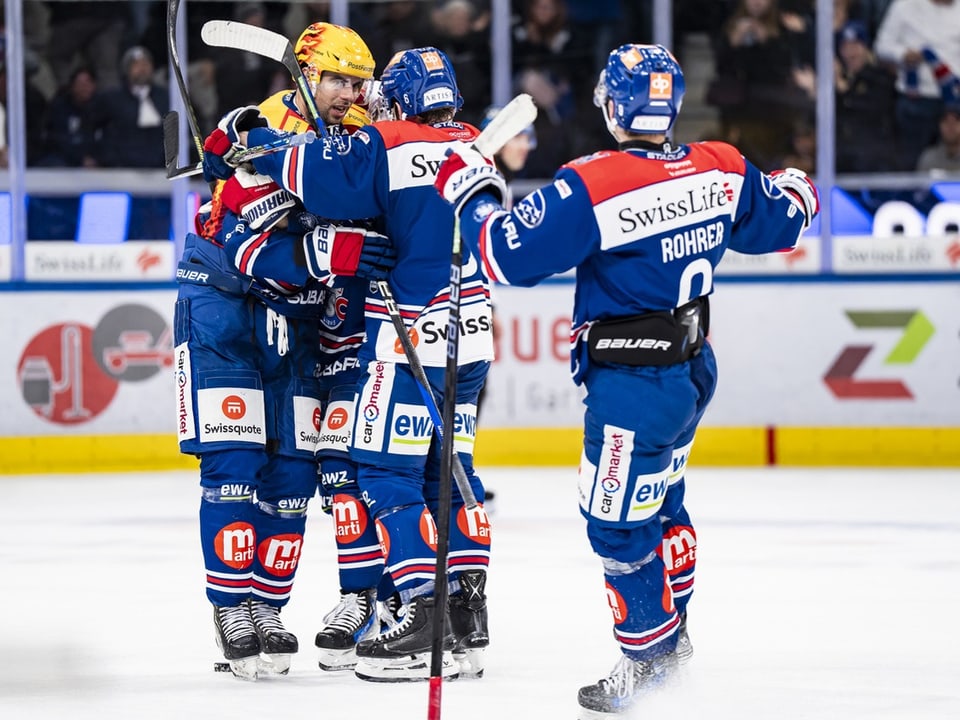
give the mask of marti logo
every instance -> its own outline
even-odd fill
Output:
[[[844,348],[824,377],[824,381],[836,398],[843,399],[911,399],[915,396],[902,381],[886,379],[863,379],[854,377],[859,369],[873,349],[874,345],[850,345]],[[902,334],[899,340],[883,361],[885,365],[909,365],[914,361],[934,334],[935,329],[931,322],[918,310],[898,311],[845,311],[847,316],[857,329],[870,329],[885,328],[901,330]]]

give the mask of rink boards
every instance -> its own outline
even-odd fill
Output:
[[[960,466],[960,277],[946,272],[942,275],[883,277],[730,277],[719,279],[712,300],[711,338],[720,366],[720,386],[695,442],[693,461],[705,465],[839,465]],[[196,460],[178,454],[174,428],[174,376],[171,326],[175,287],[159,282],[150,286],[52,284],[0,291],[0,327],[9,349],[0,362],[0,473],[22,473],[86,469],[90,471],[196,467]],[[561,278],[534,289],[495,288],[494,301],[500,330],[477,442],[477,458],[480,465],[576,465],[580,455],[581,393],[569,379],[568,340],[572,282]]]

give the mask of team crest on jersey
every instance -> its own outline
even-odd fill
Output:
[[[514,209],[514,214],[525,227],[532,229],[538,226],[542,221],[545,214],[545,201],[541,191],[539,189],[526,197],[517,204]]]
[[[332,329],[336,329],[345,321],[348,303],[347,299],[343,297],[343,288],[337,288],[330,291],[321,319],[322,324],[327,328]]]

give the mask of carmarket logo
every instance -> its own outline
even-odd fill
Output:
[[[861,379],[855,377],[859,368],[874,349],[874,345],[851,345],[844,348],[824,377],[824,381],[837,399],[911,399],[915,397],[906,384],[899,380]],[[934,334],[935,329],[931,322],[919,311],[915,310],[899,311],[845,311],[847,316],[857,329],[887,328],[901,330],[902,334],[899,340],[883,361],[885,365],[911,365]]]

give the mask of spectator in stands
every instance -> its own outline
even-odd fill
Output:
[[[394,0],[389,2],[378,3],[374,6],[372,15],[373,23],[371,30],[363,34],[371,51],[379,66],[384,67],[396,53],[407,49],[433,45],[435,39],[431,31],[428,4],[417,0]]]
[[[490,19],[489,4],[476,0],[440,0],[431,12],[432,44],[446,54],[454,67],[459,86],[471,89],[464,99],[464,105],[458,113],[458,118],[476,125],[482,117],[483,109],[491,102],[491,73],[492,63],[490,45],[489,25]],[[380,61],[387,64],[389,57]]]
[[[737,143],[747,158],[764,170],[772,169],[777,159],[787,151],[786,140],[790,135],[794,116],[808,114],[811,102],[793,77],[799,68],[809,75],[802,46],[804,34],[783,25],[778,0],[740,0],[724,27],[717,49],[716,74],[707,93],[707,102],[717,107],[720,117],[722,136]]]
[[[931,171],[935,170],[960,173],[960,104],[947,104],[944,108],[939,121],[939,141],[922,152],[916,166],[917,171]]]
[[[878,30],[874,49],[879,59],[897,68],[895,115],[895,129],[897,137],[898,169],[906,171],[914,170],[921,151],[935,141],[943,105],[941,90],[930,63],[924,60],[924,52],[932,53],[956,74],[960,66],[960,2],[956,0],[893,0]]]
[[[29,166],[37,162],[43,151],[42,120],[46,110],[47,103],[42,93],[30,83],[25,83],[25,113],[26,125],[25,129],[26,143],[25,164]],[[0,34],[0,167],[9,167],[8,142],[9,122],[7,108],[7,83],[5,38]]]
[[[106,118],[99,162],[103,167],[164,168],[162,118],[169,110],[168,88],[159,85],[153,80],[154,66],[153,60],[148,50],[141,46],[134,46],[125,52],[122,59],[122,72],[124,80],[123,86],[105,94],[104,105]]]
[[[878,64],[871,50],[866,25],[859,21],[849,21],[840,29],[836,39],[837,57],[835,65],[836,171],[843,173],[858,173],[896,170],[896,160],[891,151],[896,145],[893,122],[895,97],[894,78],[886,69]]]
[[[237,107],[258,104],[263,98],[271,96],[289,84],[289,75],[282,65],[258,54],[227,48],[215,48],[211,53],[216,66],[215,79],[218,107],[217,118]],[[264,4],[260,2],[237,3],[233,16],[235,21],[259,27],[267,27],[267,13]]]
[[[44,153],[38,164],[45,166],[96,167],[106,118],[104,107],[93,72],[89,67],[81,66],[74,71],[67,86],[61,89],[50,103],[46,116]]]
[[[57,1],[47,3],[51,11],[50,22],[51,31],[50,42],[47,48],[47,57],[57,76],[58,86],[66,85],[74,69],[81,64],[90,66],[96,75],[102,88],[109,89],[118,86],[122,80],[118,72],[121,46],[129,16],[129,2],[106,2],[94,0],[69,2]]]

